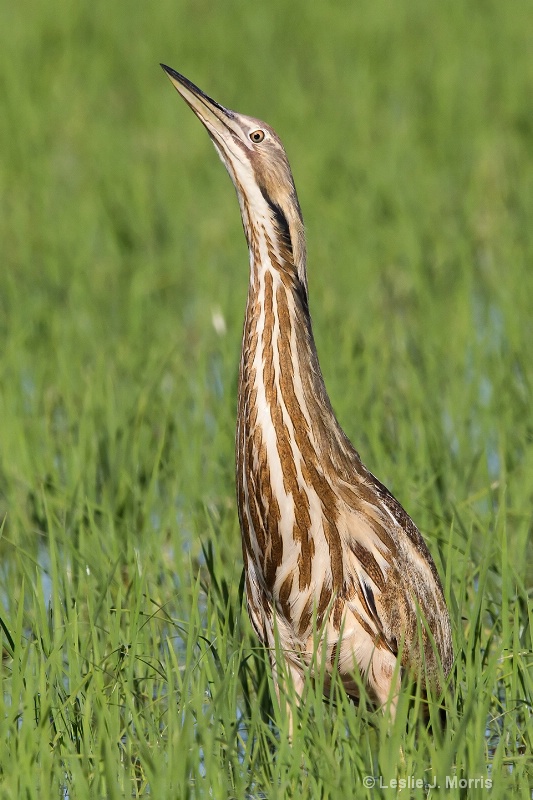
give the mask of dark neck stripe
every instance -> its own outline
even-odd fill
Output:
[[[260,187],[262,195],[271,210],[282,241],[283,246],[286,247],[292,258],[293,256],[293,249],[289,225],[286,217],[280,206],[271,199],[264,188]]]

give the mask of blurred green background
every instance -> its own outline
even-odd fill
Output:
[[[69,657],[61,656],[49,673],[50,653],[59,654],[75,623],[80,682],[94,668],[96,640],[109,653],[131,640],[130,629],[112,625],[119,595],[149,616],[152,601],[187,628],[197,573],[202,577],[203,609],[217,578],[230,594],[223,600],[238,614],[241,561],[233,482],[233,445],[240,338],[248,278],[248,258],[233,189],[202,127],[170,86],[158,62],[174,67],[227,107],[265,119],[279,132],[289,155],[307,228],[310,304],[322,368],[337,416],[371,470],[394,491],[426,535],[446,585],[459,642],[477,607],[477,635],[504,651],[514,623],[518,626],[520,653],[530,653],[531,519],[533,456],[531,405],[533,321],[533,5],[525,0],[504,4],[489,0],[286,2],[114,2],[8,3],[0,4],[0,477],[0,612],[5,640],[4,791],[55,797],[67,751],[45,749],[55,735],[28,712],[41,692],[66,714],[62,748],[77,741],[66,708],[90,701],[72,685]],[[92,709],[85,713],[90,766],[79,768],[76,796],[109,796],[122,764],[97,756],[107,721]],[[484,760],[483,715],[499,695],[492,683],[480,716],[479,759]],[[157,653],[165,637],[154,630],[139,651]],[[15,697],[15,670],[34,677]],[[215,562],[208,574],[201,549],[211,541]],[[45,791],[37,775],[48,758],[52,775]],[[16,767],[17,732],[27,725],[27,737]],[[52,626],[49,651],[42,645],[45,626]],[[521,672],[520,696],[533,698]],[[159,767],[136,788],[153,786]],[[102,677],[101,695],[116,685]],[[518,717],[513,742],[522,739]]]

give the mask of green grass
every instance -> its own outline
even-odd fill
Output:
[[[0,798],[302,798],[392,798],[396,778],[441,783],[441,789],[410,786],[401,797],[531,798],[533,673],[532,637],[533,363],[533,57],[531,51],[533,8],[529,2],[363,0],[357,3],[188,3],[43,3],[4,3],[0,8],[0,612],[2,644],[0,731]],[[223,104],[268,120],[279,131],[289,153],[308,230],[311,309],[323,371],[337,415],[370,468],[393,490],[423,530],[444,581],[454,626],[456,691],[447,732],[436,739],[418,725],[406,693],[391,732],[379,712],[352,707],[338,690],[330,703],[309,687],[298,734],[289,746],[286,721],[272,710],[265,654],[252,635],[242,604],[240,539],[234,498],[233,448],[239,344],[247,283],[247,255],[232,187],[201,126],[176,95],[158,65],[161,60],[183,72]],[[454,788],[453,778],[492,780],[492,788]],[[226,332],[217,332],[213,316],[222,315]],[[375,788],[364,787],[365,775],[378,778]]]

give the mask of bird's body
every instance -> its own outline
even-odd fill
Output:
[[[267,124],[222,108],[180,74],[164,66],[172,82],[207,129],[235,185],[250,254],[250,278],[243,337],[239,384],[236,448],[236,478],[249,616],[259,638],[269,647],[275,672],[276,640],[300,696],[305,671],[317,649],[325,648],[326,670],[338,669],[347,692],[356,697],[358,670],[375,701],[394,710],[401,669],[407,668],[437,686],[451,668],[453,657],[449,616],[434,562],[416,526],[398,502],[368,470],[342,430],[331,407],[319,365],[309,314],[303,221],[289,164],[279,138]]]

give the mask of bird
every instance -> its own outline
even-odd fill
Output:
[[[404,673],[409,673],[426,688],[443,691],[454,660],[450,617],[436,566],[421,533],[399,502],[363,463],[335,416],[320,368],[309,309],[304,223],[290,165],[280,138],[267,123],[221,106],[180,73],[161,63],[176,90],[204,125],[235,186],[249,252],[249,279],[239,372],[236,437],[236,494],[241,533],[248,615],[255,633],[268,650],[279,705],[286,704],[291,737],[295,726],[289,695],[300,699],[318,664],[325,664],[324,694],[328,693],[332,675],[336,671],[347,694],[357,702],[363,684],[367,698],[394,721]]]

